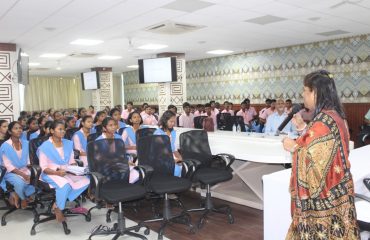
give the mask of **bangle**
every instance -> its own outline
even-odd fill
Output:
[[[299,132],[300,132],[304,130],[307,126],[307,124],[305,123],[303,128],[299,129],[295,129]]]
[[[295,144],[289,151],[292,153],[295,152],[296,148],[298,145],[299,144]]]

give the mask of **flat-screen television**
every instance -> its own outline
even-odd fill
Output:
[[[99,74],[97,71],[93,71],[91,72],[87,72],[81,73],[82,89],[85,90],[95,90],[100,88],[100,83]]]
[[[29,82],[29,57],[21,50],[23,49],[19,49],[17,63],[17,69],[18,83],[20,84],[27,85]]]
[[[177,81],[176,58],[177,57],[166,57],[164,58],[146,59],[142,59],[138,60],[139,70],[139,83],[156,83],[173,82]]]

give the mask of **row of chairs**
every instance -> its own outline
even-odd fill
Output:
[[[165,227],[170,223],[179,223],[187,225],[190,231],[194,231],[189,212],[196,211],[205,211],[197,224],[198,229],[202,227],[209,213],[214,212],[227,214],[229,224],[235,222],[229,206],[214,207],[211,199],[210,186],[218,183],[232,179],[231,166],[234,159],[231,155],[223,154],[216,156],[212,156],[209,146],[207,133],[200,130],[193,130],[180,135],[181,152],[184,159],[182,177],[173,177],[173,170],[175,166],[168,136],[148,136],[139,138],[137,144],[137,151],[139,164],[136,168],[140,174],[140,181],[135,184],[129,184],[128,178],[129,174],[129,167],[123,140],[106,140],[92,141],[88,143],[88,159],[91,178],[90,190],[97,204],[102,201],[117,206],[118,220],[111,228],[98,227],[90,236],[100,235],[115,234],[114,240],[124,234],[146,239],[136,233],[140,228],[145,227],[144,234],[148,234],[150,229],[145,226],[145,222],[163,221],[158,233],[158,239],[162,239]],[[30,156],[32,173],[31,182],[36,188],[35,204],[31,207],[34,212],[34,223],[31,229],[31,235],[36,234],[36,225],[55,219],[51,207],[55,201],[55,191],[46,184],[38,180],[41,172],[38,166],[38,159],[36,153],[37,148],[45,139],[40,138],[30,141]],[[161,217],[142,222],[131,228],[126,227],[122,210],[123,204],[130,204],[144,198],[163,199],[163,208]],[[197,183],[207,190],[206,197],[202,208],[196,209],[185,209],[178,215],[172,215],[168,194],[180,193],[188,190]],[[83,215],[86,221],[91,221],[91,210],[86,213],[76,213],[67,208],[64,212],[65,216]],[[62,222],[65,234],[71,233],[66,222]],[[1,168],[0,178],[6,170]],[[48,208],[40,214],[39,210],[46,207]],[[151,135],[150,130],[146,130],[147,135]],[[80,206],[78,201],[75,206]]]
[[[242,128],[241,129],[242,132],[246,132],[246,130],[243,117],[241,116],[233,116],[232,117],[230,113],[220,113],[216,115],[217,121],[217,126],[219,130],[232,131],[234,125],[238,125]],[[208,117],[204,116],[196,116],[198,117],[194,117],[194,128],[199,129],[203,129],[203,120]]]

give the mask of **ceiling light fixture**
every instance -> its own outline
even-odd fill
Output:
[[[127,68],[137,69],[139,66],[137,65],[131,65],[127,66]]]
[[[206,53],[211,54],[220,55],[233,53],[235,51],[227,50],[211,50],[213,51],[209,51]]]
[[[115,56],[105,55],[106,56],[101,56],[97,59],[106,60],[115,60],[123,58],[120,56]]]
[[[45,53],[47,54],[43,54],[39,57],[46,58],[61,58],[66,56],[66,54],[58,53]]]
[[[41,63],[33,62],[29,62],[28,65],[31,66],[39,66],[40,64]]]
[[[156,50],[166,48],[168,47],[168,45],[160,44],[145,44],[147,45],[143,45],[139,47],[138,48],[138,49],[147,50]]]
[[[88,39],[79,39],[75,40],[71,42],[70,43],[70,44],[75,45],[92,46],[100,44],[104,42],[105,41],[100,40]]]

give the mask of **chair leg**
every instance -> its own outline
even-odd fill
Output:
[[[17,208],[15,207],[10,207],[12,208],[8,209],[9,210],[5,212],[2,216],[1,222],[1,226],[6,226],[7,222],[6,221],[7,214],[8,215],[13,212],[17,210]]]

